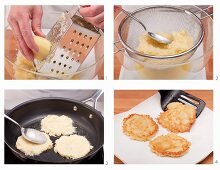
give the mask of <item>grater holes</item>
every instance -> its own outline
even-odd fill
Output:
[[[55,69],[51,69],[51,72],[55,71],[53,70]]]
[[[81,32],[77,35],[81,36],[83,34]]]
[[[78,55],[79,56],[83,53],[81,52],[79,52]]]
[[[84,34],[84,38],[87,38],[89,36],[85,35]]]
[[[87,50],[89,47],[89,45],[87,45],[86,48]]]
[[[75,45],[77,46],[79,43],[79,41],[77,41]]]
[[[69,59],[69,56],[67,56],[66,59]]]
[[[76,54],[78,52],[75,50],[74,49],[73,54]]]
[[[64,57],[64,55],[62,54],[59,56]]]
[[[61,62],[57,64],[60,66],[61,64]]]
[[[89,37],[90,40],[92,40],[92,37]]]
[[[63,46],[64,50],[66,47],[67,46]]]
[[[79,63],[79,60],[75,61],[78,63]]]
[[[63,74],[64,74],[64,72],[60,73]]]
[[[73,66],[69,66],[69,69],[73,68],[71,67]]]
[[[74,41],[74,39],[71,39],[70,43],[71,45]]]
[[[59,71],[59,70],[57,70],[56,72],[58,75]]]
[[[74,30],[73,33],[74,34],[78,31]]]
[[[73,49],[70,48],[67,50],[71,51]]]
[[[54,59],[53,63],[55,64],[56,62]]]
[[[68,65],[64,64],[64,68],[65,67]]]
[[[84,42],[83,44],[81,44],[82,49],[85,45]]]
[[[74,61],[74,58],[71,58],[71,61]]]

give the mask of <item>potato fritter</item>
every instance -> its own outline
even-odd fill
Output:
[[[132,114],[125,118],[124,117],[123,124],[123,130],[124,134],[125,134],[131,138],[131,139],[141,141],[145,141],[150,140],[150,139],[158,130],[158,126],[152,118],[148,115],[134,114]]]
[[[159,156],[166,157],[180,157],[186,154],[190,147],[191,143],[189,142],[184,138],[172,133],[166,135],[162,135],[158,137],[157,137],[149,143],[152,152],[153,152]]]
[[[172,102],[174,103],[170,103],[167,107],[168,110],[160,114],[159,118],[157,118],[159,124],[165,128],[172,132],[179,133],[185,132],[189,132],[192,126],[196,120],[196,111],[194,107],[177,102]]]

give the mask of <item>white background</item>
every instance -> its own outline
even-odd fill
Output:
[[[0,108],[2,116],[0,116],[0,169],[17,169],[22,170],[31,168],[33,170],[51,168],[55,169],[73,168],[77,168],[77,170],[82,170],[86,169],[95,170],[101,169],[103,170],[124,169],[128,170],[139,169],[152,169],[156,170],[159,169],[168,170],[177,169],[179,170],[194,169],[208,170],[220,168],[220,163],[215,163],[212,165],[155,165],[114,165],[114,136],[113,132],[114,124],[113,120],[114,116],[114,89],[214,89],[214,162],[217,160],[220,162],[220,81],[216,79],[220,72],[220,0],[76,0],[1,0],[0,3],[0,56]],[[88,80],[76,81],[55,81],[57,80],[49,81],[50,80],[44,81],[39,80],[35,81],[4,81],[4,21],[4,5],[11,5],[14,4],[21,4],[28,5],[26,4],[53,5],[89,5],[87,4],[105,5],[105,75],[105,81],[100,81],[96,80],[92,81]],[[4,109],[4,89],[98,89],[97,88],[104,89],[105,93],[105,107],[104,105],[105,113],[105,161],[106,165],[18,165],[4,165],[4,123],[3,119]],[[141,80],[135,81],[125,80],[123,81],[113,80],[113,14],[113,4],[118,5],[164,5],[162,4],[171,5],[214,5],[214,81],[208,81],[198,80],[184,81],[174,81],[145,81]]]

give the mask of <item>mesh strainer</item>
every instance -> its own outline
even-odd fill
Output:
[[[132,16],[133,15],[144,23],[148,31],[157,33],[158,32],[162,32],[171,33],[185,29],[184,30],[186,31],[192,36],[194,43],[193,47],[186,51],[176,55],[166,56],[160,57],[162,56],[153,56],[141,53],[136,50],[138,46],[139,42],[139,36],[143,34],[143,30],[140,25],[129,17],[125,17],[120,24],[118,30],[118,34],[120,42],[122,43],[125,49],[129,56],[138,61],[143,61],[149,63],[161,65],[175,64],[184,62],[190,58],[193,54],[202,41],[204,36],[204,31],[203,26],[200,20],[196,15],[189,11],[182,8],[170,6],[152,6],[148,7],[141,8],[132,12]]]

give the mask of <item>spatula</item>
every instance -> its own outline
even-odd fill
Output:
[[[185,92],[181,90],[159,90],[159,92],[161,96],[161,107],[163,111],[167,110],[167,105],[172,102],[179,102],[181,103],[190,105],[195,107],[196,109],[196,117],[198,117],[200,115],[204,108],[206,104],[203,100]]]

